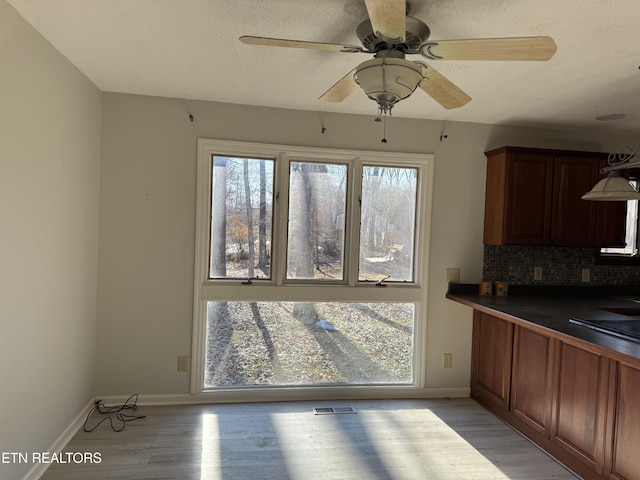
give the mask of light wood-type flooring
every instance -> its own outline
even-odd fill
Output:
[[[53,464],[41,478],[45,480],[169,479],[184,480],[241,480],[402,479],[424,480],[433,479],[473,480],[490,479],[577,479],[572,473],[472,400],[460,399],[334,401],[172,406],[140,406],[134,413],[147,417],[129,423],[122,432],[115,433],[105,423],[91,433],[79,432],[66,447],[65,452],[100,452],[101,463]],[[336,407],[351,405],[357,413],[347,414],[314,415],[313,407]]]

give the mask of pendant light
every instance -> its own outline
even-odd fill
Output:
[[[628,180],[623,177],[621,171],[633,167],[640,167],[640,160],[630,161],[634,158],[640,144],[632,152],[629,147],[625,147],[621,153],[617,154],[610,154],[608,159],[609,165],[601,170],[601,174],[607,174],[607,177],[601,180],[588,192],[584,194],[581,198],[585,200],[602,201],[621,201],[636,200],[640,199],[640,193],[632,186]]]

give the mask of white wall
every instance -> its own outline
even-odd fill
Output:
[[[463,282],[480,282],[482,269],[482,238],[486,160],[482,152],[505,144],[586,150],[619,149],[621,139],[604,139],[573,132],[558,132],[462,123],[389,119],[386,145],[381,144],[381,127],[372,121],[373,117],[284,110],[109,93],[104,95],[102,151],[97,376],[98,395],[161,394],[183,394],[189,392],[188,374],[176,372],[176,355],[190,353],[195,215],[196,139],[200,137],[258,142],[359,149],[435,153],[435,164],[429,284],[427,385],[432,388],[469,387],[471,310],[445,299],[445,268],[460,267]],[[441,353],[453,352],[453,369],[441,369]],[[449,136],[444,142],[438,141],[442,130]],[[194,123],[189,122],[188,113],[194,114]],[[424,108],[439,108],[427,103]]]
[[[101,105],[101,92],[26,23],[4,0],[0,0],[0,363],[0,452],[45,452],[93,397],[97,280],[98,205]],[[32,465],[0,463],[0,479],[20,479]]]
[[[45,452],[95,395],[180,394],[188,393],[188,375],[175,372],[176,355],[190,352],[192,309],[196,144],[197,137],[345,148],[434,153],[436,157],[429,280],[427,381],[430,388],[468,387],[471,311],[445,299],[445,267],[461,267],[463,282],[479,282],[482,268],[482,228],[485,164],[484,151],[504,144],[608,151],[637,139],[606,138],[579,132],[556,132],[483,125],[390,119],[387,146],[380,144],[381,130],[370,117],[304,112],[116,94],[102,94],[72,65],[47,43],[4,1],[0,0],[0,361],[0,452]],[[32,465],[0,464],[0,478],[21,478]],[[446,351],[454,353],[454,369],[441,369],[439,356]],[[442,128],[449,138],[438,141]],[[188,112],[196,117],[192,124],[187,118]]]

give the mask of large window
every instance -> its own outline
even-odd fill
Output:
[[[198,175],[192,392],[278,387],[284,392],[301,386],[318,388],[391,387],[410,389],[422,386],[422,350],[425,344],[418,333],[424,331],[426,259],[429,217],[432,156],[321,149],[200,139],[198,151]]]

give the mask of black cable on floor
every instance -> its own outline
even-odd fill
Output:
[[[103,404],[101,400],[96,400],[95,405],[89,412],[85,420],[83,427],[83,432],[91,432],[104,422],[108,421],[112,429],[116,432],[122,431],[126,426],[127,422],[139,419],[145,418],[145,415],[129,415],[122,412],[126,410],[136,410],[137,406],[138,394],[133,394],[128,398],[124,404],[108,407]],[[96,424],[90,428],[87,427],[90,417],[96,412],[101,415],[106,415]],[[114,425],[113,417],[114,418],[121,423]]]

